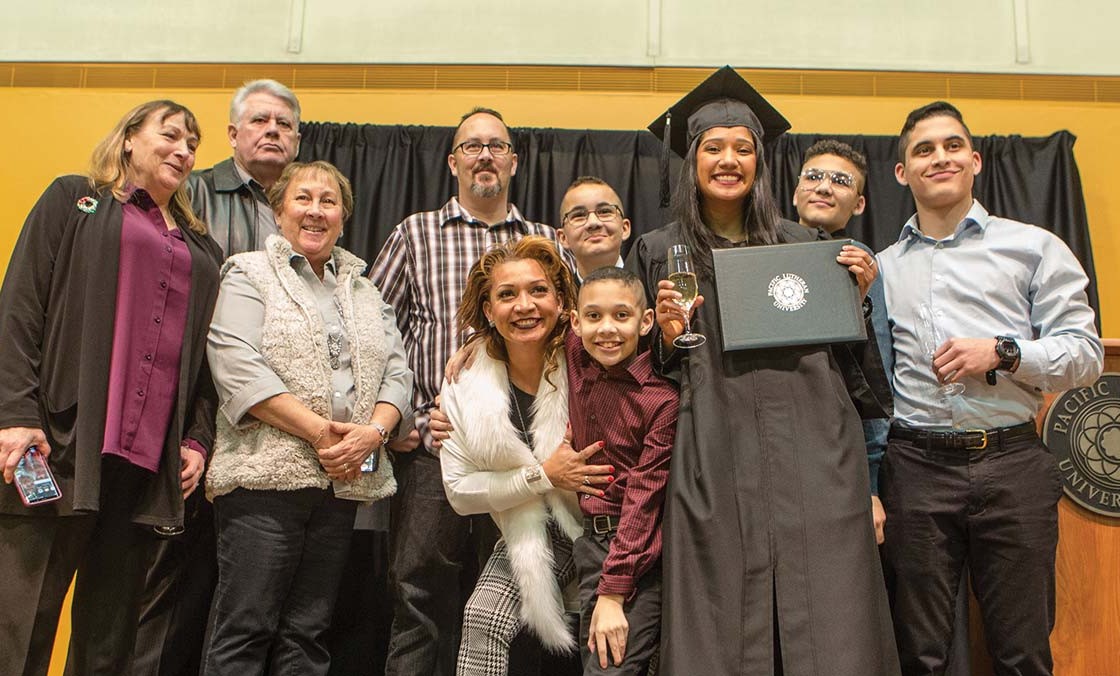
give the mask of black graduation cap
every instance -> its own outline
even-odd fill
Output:
[[[746,126],[768,144],[791,127],[790,123],[760,94],[730,66],[724,66],[713,73],[650,124],[647,129],[663,141],[664,147],[662,162],[662,206],[668,205],[668,153],[670,149],[684,159],[692,141],[706,130],[716,127]]]

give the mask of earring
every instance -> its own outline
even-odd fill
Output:
[[[490,328],[494,328],[495,327],[495,323],[493,319],[491,319],[490,318],[489,323]]]

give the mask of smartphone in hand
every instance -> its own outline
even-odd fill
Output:
[[[19,492],[22,502],[29,507],[54,501],[61,498],[61,492],[45,459],[38,451],[36,446],[30,446],[18,463],[14,473],[15,483]]]

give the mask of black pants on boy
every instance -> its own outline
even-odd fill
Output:
[[[591,653],[588,647],[589,630],[593,612],[598,599],[597,591],[603,563],[607,556],[614,532],[599,534],[587,530],[574,544],[573,553],[580,582],[580,649],[584,666],[583,675],[600,674],[643,676],[648,673],[651,662],[656,662],[660,640],[661,598],[662,580],[660,562],[639,578],[634,596],[623,604],[629,626],[628,637],[622,666],[615,666],[613,655],[609,656],[607,670],[602,669],[599,664],[599,655]]]

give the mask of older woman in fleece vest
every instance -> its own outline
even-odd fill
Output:
[[[213,632],[205,653],[205,675],[261,673],[327,674],[330,658],[324,642],[348,551],[357,501],[373,501],[392,494],[396,487],[384,446],[404,416],[409,419],[412,377],[392,310],[363,272],[367,264],[336,244],[354,204],[349,181],[330,163],[290,164],[268,194],[282,235],[270,235],[263,251],[238,254],[227,261],[209,338],[208,352],[220,401],[215,452],[206,479],[207,496],[214,502],[218,542],[219,578],[211,612]]]

